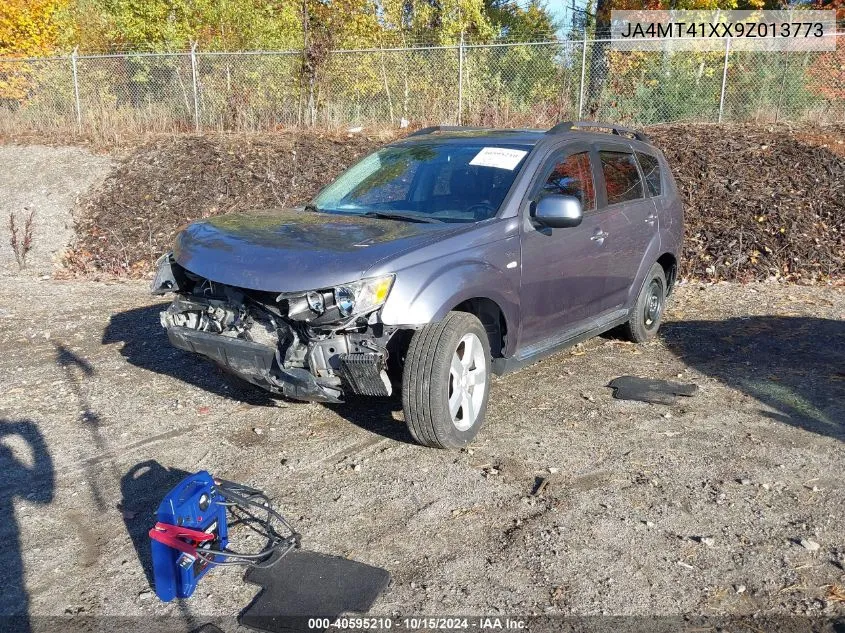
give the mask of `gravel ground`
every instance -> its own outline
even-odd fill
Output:
[[[74,237],[72,211],[80,195],[103,180],[115,164],[111,158],[94,154],[87,149],[73,147],[19,146],[0,146],[0,249],[0,275],[7,275],[18,269],[9,241],[9,215],[14,212],[18,224],[22,226],[30,212],[34,211],[33,247],[28,256],[27,261],[29,271],[36,274],[51,274]]]
[[[234,568],[214,570],[188,602],[163,604],[152,595],[144,567],[154,506],[183,471],[205,470],[268,490],[303,534],[306,548],[350,557],[389,569],[394,579],[371,613],[382,614],[749,615],[845,616],[845,490],[842,476],[845,460],[845,289],[767,285],[681,285],[659,340],[641,347],[603,336],[493,383],[487,426],[470,450],[449,453],[412,445],[395,399],[326,406],[273,399],[256,390],[233,387],[210,364],[170,347],[156,317],[161,304],[148,296],[143,282],[107,283],[0,277],[0,371],[5,378],[0,400],[0,538],[0,567],[10,571],[0,602],[0,613],[27,612],[33,615],[171,615],[186,619],[236,615],[256,592]],[[700,393],[669,406],[614,400],[605,384],[626,373],[698,383]],[[546,478],[545,488],[535,495],[538,478]]]
[[[845,288],[770,285],[681,285],[659,341],[640,347],[604,336],[493,383],[487,426],[470,451],[448,452],[419,448],[410,441],[397,400],[355,402],[332,407],[273,399],[251,388],[233,386],[210,364],[170,347],[157,321],[161,306],[140,282],[59,281],[43,278],[72,237],[69,223],[74,202],[112,168],[111,160],[77,148],[0,147],[0,376],[0,562],[4,583],[0,598],[0,630],[7,630],[2,615],[29,614],[37,631],[44,617],[136,616],[120,628],[165,615],[166,630],[188,630],[211,617],[233,617],[257,594],[236,568],[215,569],[187,602],[161,604],[150,589],[147,533],[160,498],[187,472],[204,470],[268,490],[304,536],[304,547],[386,567],[394,581],[371,611],[377,615],[516,614],[666,616],[681,614],[845,617],[845,496],[842,474],[845,463]],[[606,383],[624,373],[698,383],[700,394],[668,406],[613,400]],[[36,209],[36,237],[27,274],[17,274],[5,231],[8,212]]]

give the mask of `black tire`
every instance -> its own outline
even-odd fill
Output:
[[[623,327],[624,334],[630,340],[637,343],[643,343],[655,337],[663,319],[667,298],[667,283],[664,270],[659,263],[655,263],[646,277],[636,301],[629,315],[629,320]]]
[[[406,422],[414,439],[422,445],[438,448],[458,448],[466,446],[477,434],[485,420],[491,374],[491,352],[486,332],[480,321],[472,314],[452,311],[442,321],[428,325],[415,332],[409,344],[403,371],[402,402]],[[480,358],[479,353],[484,355],[484,384],[470,387],[466,381],[470,372],[475,380],[482,374],[473,373],[480,368],[471,360]],[[463,364],[461,345],[464,357],[469,358],[463,382],[457,383],[453,369],[453,355]],[[456,415],[460,419],[454,420],[450,408],[450,395],[460,401],[462,394],[467,394],[466,407],[462,404]],[[482,386],[483,396],[479,396],[474,389],[478,386]],[[467,336],[472,351],[466,356]],[[481,350],[475,351],[476,340],[480,342]],[[455,386],[462,391],[456,393]]]

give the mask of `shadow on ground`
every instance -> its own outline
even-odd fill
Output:
[[[191,473],[177,469],[166,468],[153,459],[134,465],[121,479],[122,499],[120,505],[126,530],[130,537],[150,587],[154,589],[154,584],[149,533],[150,528],[156,523],[156,512],[162,498]]]
[[[275,407],[278,400],[300,406],[304,403],[271,394],[229,375],[210,361],[172,346],[159,320],[159,313],[168,304],[159,304],[130,310],[112,315],[102,338],[102,344],[124,343],[120,353],[134,366],[168,376],[223,397],[229,397],[256,406]],[[394,419],[394,412],[401,410],[401,404],[397,398],[381,399],[355,398],[344,404],[325,406],[330,410],[355,425],[367,430],[398,441],[414,443],[404,423]]]
[[[89,401],[86,385],[97,373],[93,365],[85,358],[77,354],[66,345],[58,341],[54,343],[56,351],[56,365],[62,369],[66,381],[70,386],[76,398],[79,415],[80,426],[94,443],[98,453],[106,452],[108,447],[102,432],[104,421],[100,415],[93,409]],[[106,486],[102,481],[102,474],[97,465],[91,462],[85,462],[86,480],[91,490],[92,497],[99,512],[104,512],[106,508],[105,496],[103,490]],[[115,476],[118,472],[112,471]]]
[[[259,389],[254,389],[229,376],[212,362],[174,347],[170,344],[166,332],[160,325],[159,314],[168,304],[159,304],[130,310],[112,315],[101,342],[105,344],[124,343],[120,353],[132,364],[144,369],[169,376],[223,397],[231,397],[255,406],[275,406],[274,396]]]
[[[0,568],[3,576],[2,591],[0,595],[0,630],[21,633],[31,631],[28,612],[29,598],[26,588],[19,524],[16,519],[14,510],[15,500],[46,505],[54,499],[55,477],[53,464],[46,442],[37,425],[29,420],[0,420],[0,471],[2,475],[0,482]]]
[[[756,316],[715,321],[696,320],[666,323],[661,331],[665,345],[692,368],[718,379],[728,386],[748,394],[768,407],[760,413],[770,418],[823,435],[845,440],[845,321],[805,317]]]
[[[395,414],[402,411],[401,399],[395,395],[390,398],[378,398],[354,397],[342,404],[324,404],[325,407],[351,423],[363,429],[383,436],[391,440],[417,445],[404,422],[395,418]]]

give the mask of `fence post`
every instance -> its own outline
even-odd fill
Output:
[[[459,46],[459,60],[458,93],[458,101],[457,124],[459,127],[462,123],[463,87],[463,76],[464,54],[464,35],[462,30],[460,35]]]
[[[578,120],[582,119],[584,91],[586,56],[587,42],[587,30],[585,24],[584,31],[584,36],[582,44],[582,58],[580,82],[579,95]]]
[[[720,100],[718,118],[718,123],[722,123],[726,88],[726,82],[728,66],[728,61],[730,49],[730,37],[725,37],[725,52],[722,81],[721,86]]]
[[[775,123],[779,123],[779,118],[785,92],[785,85],[789,69],[789,61],[790,59],[789,54],[790,54],[789,50],[784,50],[783,55],[785,56],[784,69],[778,100],[775,118]]]
[[[195,130],[198,134],[200,131],[199,102],[197,68],[196,50],[197,46],[197,42],[193,42],[191,48],[190,57],[191,55],[192,83],[193,87],[194,105]]]
[[[81,134],[82,129],[81,110],[79,91],[77,65],[78,47],[75,47],[71,55],[71,61],[74,91],[74,98],[76,117],[78,130]]]

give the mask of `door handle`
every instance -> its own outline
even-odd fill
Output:
[[[601,242],[607,237],[609,236],[609,234],[603,231],[599,231],[589,238],[594,241]]]
[[[649,224],[654,224],[658,217],[657,215],[652,213],[645,218],[645,222]]]

